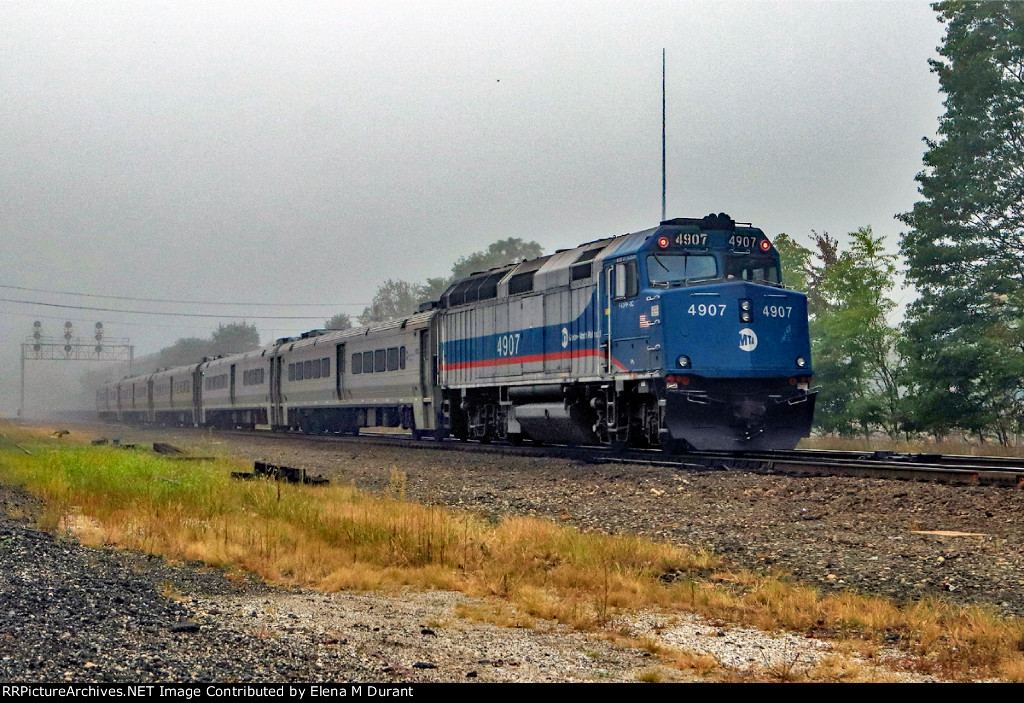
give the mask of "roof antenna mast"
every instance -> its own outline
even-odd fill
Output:
[[[662,208],[661,221],[666,221],[666,106],[665,59],[665,50],[663,47],[663,65],[662,88],[662,111],[663,115],[662,128]]]

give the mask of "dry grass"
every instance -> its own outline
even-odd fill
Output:
[[[159,591],[162,596],[170,600],[181,602],[188,600],[170,581],[162,581],[159,585]]]
[[[643,609],[693,612],[709,618],[772,630],[829,633],[852,650],[874,653],[887,634],[898,633],[909,664],[956,678],[995,676],[1014,681],[1024,678],[1024,630],[1020,622],[983,608],[957,606],[935,599],[901,607],[889,600],[849,594],[826,595],[782,577],[725,570],[719,559],[706,552],[633,537],[592,534],[536,518],[510,517],[495,525],[478,516],[404,501],[406,476],[394,470],[385,496],[366,494],[351,486],[310,487],[261,481],[238,482],[229,478],[231,471],[248,468],[228,457],[205,463],[174,462],[139,451],[79,445],[5,427],[1,431],[32,449],[30,455],[0,443],[0,479],[26,488],[46,501],[40,523],[48,529],[73,531],[85,544],[118,546],[164,555],[167,559],[197,560],[226,569],[233,579],[252,572],[270,581],[329,590],[371,590],[406,586],[456,590],[485,598],[481,604],[459,606],[461,616],[505,626],[534,627],[541,618],[582,629],[602,628],[616,614]],[[711,662],[695,662],[676,652],[663,651],[653,642],[639,643],[673,668],[710,669]],[[789,680],[790,672],[768,672],[775,680]]]
[[[706,654],[700,654],[688,651],[672,649],[662,652],[662,658],[668,666],[684,671],[692,672],[701,677],[706,677],[721,667],[715,658]]]
[[[665,681],[665,677],[664,673],[660,667],[655,666],[644,669],[636,673],[635,677],[637,681],[645,683],[661,683]]]

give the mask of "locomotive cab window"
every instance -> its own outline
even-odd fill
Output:
[[[740,256],[727,256],[725,262],[725,277],[778,286],[782,285],[778,267],[773,259],[766,257],[757,257],[746,255]]]
[[[615,300],[621,300],[635,296],[638,292],[638,286],[637,265],[635,259],[622,262],[617,262],[614,266],[614,282]]]
[[[647,257],[648,276],[652,286],[661,287],[668,287],[676,285],[682,285],[690,281],[713,279],[718,276],[718,264],[715,256],[706,254],[652,254]]]

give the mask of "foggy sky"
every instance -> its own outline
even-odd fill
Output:
[[[539,241],[546,251],[653,226],[661,210],[661,49],[667,48],[668,217],[726,212],[775,236],[784,231],[807,244],[811,229],[839,235],[869,224],[896,249],[901,228],[892,216],[913,206],[925,137],[933,137],[942,108],[937,79],[927,68],[944,29],[924,2],[367,2],[8,2],[0,6],[0,284],[122,296],[249,302],[338,303],[342,307],[250,308],[111,301],[0,289],[0,297],[99,307],[224,314],[223,322],[247,319],[258,325],[263,341],[320,326],[334,312],[359,313],[383,279],[447,275],[453,260],[507,236]],[[0,304],[0,412],[14,414],[18,392],[18,347],[37,318],[52,335],[69,319],[86,334],[101,319],[109,336],[130,336],[138,355],[154,352],[183,336],[208,336],[218,319],[156,317]],[[29,387],[51,404],[78,390],[76,378],[88,366],[39,362],[30,367]],[[314,320],[254,320],[254,315],[316,315]]]

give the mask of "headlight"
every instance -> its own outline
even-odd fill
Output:
[[[748,311],[752,310],[752,301],[749,299],[740,299],[740,306],[741,310]]]
[[[796,365],[800,368],[804,368],[807,364],[806,360],[802,357],[798,357],[796,360]]]
[[[677,361],[678,366],[682,368],[689,368],[691,363],[690,358],[682,354]]]
[[[748,311],[744,311],[740,313],[740,320],[743,322],[748,323],[752,321],[752,313]]]

